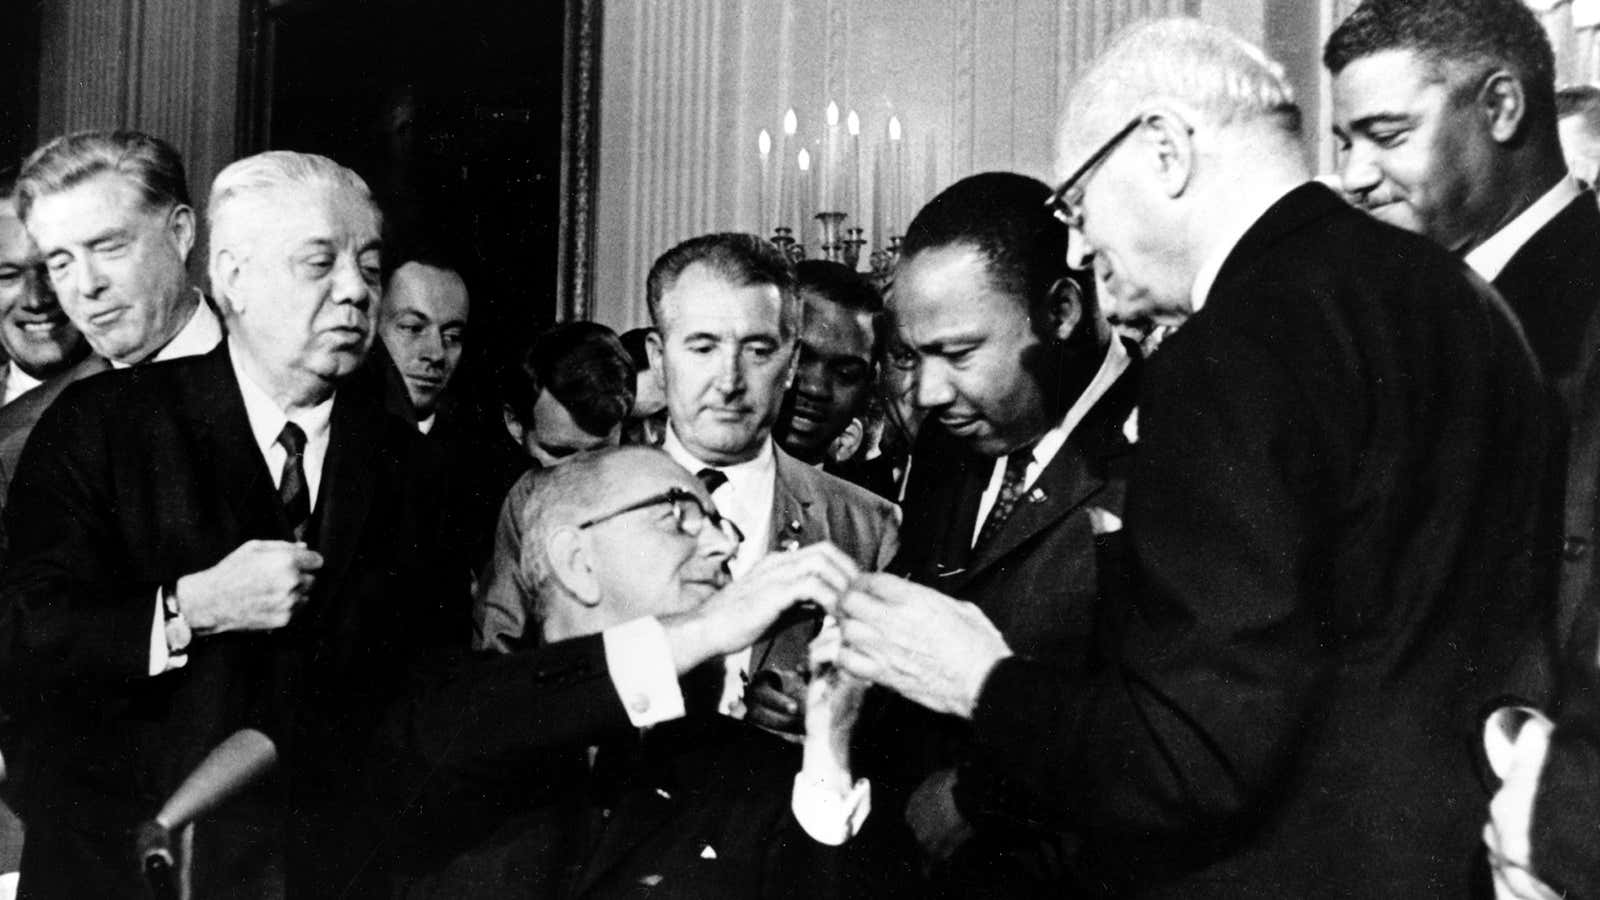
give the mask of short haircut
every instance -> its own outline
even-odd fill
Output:
[[[1450,68],[1470,67],[1474,74],[1486,74],[1489,68],[1506,67],[1520,79],[1530,110],[1551,121],[1554,115],[1554,54],[1545,30],[1523,0],[1365,0],[1332,32],[1323,50],[1323,63],[1334,76],[1356,60],[1385,51],[1405,50],[1417,53],[1435,69],[1434,76],[1442,81],[1451,79]]]
[[[658,331],[662,329],[661,299],[690,265],[701,264],[736,286],[774,285],[781,295],[780,336],[786,340],[797,336],[802,308],[795,288],[794,267],[787,256],[770,242],[756,235],[737,233],[714,233],[689,239],[671,248],[654,262],[647,278],[647,301],[652,323]]]
[[[594,435],[606,435],[626,417],[634,403],[634,370],[626,351],[612,329],[594,322],[571,322],[556,325],[538,334],[516,365],[507,367],[500,376],[502,401],[524,427],[533,428],[533,407],[541,392],[547,391],[564,407],[579,427]]]
[[[114,173],[124,177],[135,186],[147,210],[157,210],[179,205],[192,206],[181,155],[162,139],[138,131],[117,130],[113,131],[84,131],[55,138],[36,150],[24,161],[17,186],[19,216],[25,219],[38,198],[66,190],[103,173]]]
[[[632,362],[636,373],[645,371],[651,368],[647,349],[648,337],[652,330],[649,326],[629,330],[621,335],[620,339]]]
[[[945,189],[917,213],[906,232],[902,246],[902,258],[908,260],[926,251],[964,245],[977,250],[985,261],[988,275],[995,287],[1030,306],[1045,299],[1052,285],[1069,272],[1067,260],[1069,230],[1046,205],[1052,189],[1036,179],[1013,173],[991,172],[970,176]]]
[[[550,536],[558,529],[578,524],[603,498],[605,484],[604,473],[610,453],[596,451],[576,453],[559,465],[529,472],[530,486],[523,506],[514,512],[520,525],[519,563],[526,582],[534,591],[534,622],[529,623],[531,628],[542,622],[548,612],[552,588],[552,569],[547,548]]]
[[[1565,87],[1556,92],[1556,107],[1558,120],[1576,116],[1581,117],[1584,127],[1590,134],[1600,137],[1600,87],[1585,84]]]
[[[454,273],[470,286],[469,271],[471,267],[471,256],[451,241],[438,237],[415,237],[393,243],[386,243],[383,256],[383,287],[386,292],[394,273],[407,264],[414,263],[443,271]]]
[[[225,167],[214,179],[205,216],[210,230],[213,263],[219,250],[233,247],[238,240],[238,229],[229,213],[237,204],[294,187],[317,186],[348,190],[371,205],[376,215],[377,209],[367,184],[357,173],[324,156],[290,151],[270,151],[239,159]]]
[[[1072,129],[1069,139],[1095,145],[1113,134],[1133,116],[1162,101],[1179,101],[1220,126],[1266,121],[1292,137],[1300,134],[1301,113],[1281,66],[1267,58],[1260,49],[1224,29],[1188,17],[1142,21],[1121,32],[1070,90],[1064,120]]]

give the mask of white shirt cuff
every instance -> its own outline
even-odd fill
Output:
[[[187,662],[187,654],[171,654],[167,643],[164,613],[160,588],[156,592],[153,614],[148,673],[152,678],[167,671],[183,667]]]
[[[685,713],[684,701],[665,632],[659,621],[647,616],[607,629],[602,634],[607,664],[612,682],[632,724],[641,728],[683,717]]]
[[[846,789],[842,786],[848,783],[849,774],[838,771],[819,773],[812,769],[803,769],[795,778],[792,794],[791,807],[797,821],[814,840],[830,846],[842,845],[858,833],[871,811],[871,788],[868,779],[858,779]]]

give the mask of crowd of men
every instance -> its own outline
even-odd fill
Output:
[[[0,344],[7,356],[0,419],[0,773],[0,893],[28,897],[272,897],[1600,897],[1600,369],[1600,206],[1593,191],[1600,90],[1556,89],[1549,41],[1521,0],[1364,0],[1326,42],[1340,171],[1312,179],[1299,109],[1278,65],[1235,35],[1188,18],[1142,22],[1123,32],[1074,83],[1058,119],[1056,188],[1017,173],[979,173],[947,187],[912,219],[887,292],[839,263],[793,260],[759,236],[714,232],[664,250],[643,285],[652,327],[621,335],[590,321],[551,326],[464,395],[458,368],[473,337],[471,259],[418,235],[391,235],[362,176],[322,156],[275,150],[232,162],[213,182],[201,219],[172,146],[138,131],[88,132],[47,141],[0,188]],[[206,280],[192,285],[186,263],[203,229]]]

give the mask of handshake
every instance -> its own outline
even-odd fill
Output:
[[[970,717],[984,683],[996,663],[1012,654],[997,630],[975,606],[894,576],[863,573],[848,556],[830,543],[818,543],[787,553],[767,555],[746,574],[691,611],[663,619],[680,674],[708,659],[742,650],[756,642],[788,609],[810,602],[821,608],[834,624],[818,638],[827,642],[824,659],[813,645],[812,672],[836,684],[843,678],[878,684],[934,711]],[[799,672],[758,673],[746,700],[751,721],[776,730],[795,732],[806,719],[807,679]]]

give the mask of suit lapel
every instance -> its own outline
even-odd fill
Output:
[[[813,501],[812,480],[803,463],[788,454],[774,442],[773,447],[775,459],[775,483],[770,523],[768,552],[780,552],[796,549],[826,539],[827,535],[810,514]]]
[[[225,342],[206,354],[202,376],[183,383],[184,402],[198,453],[206,458],[223,516],[224,533],[243,537],[282,536],[287,530],[276,502],[275,483],[255,442]]]
[[[614,776],[609,784],[597,784],[592,800],[613,805],[578,875],[573,896],[582,896],[639,848],[670,825],[681,824],[679,817],[685,806],[688,790],[677,772],[679,745],[689,732],[696,732],[706,726],[692,719],[657,726],[631,749],[632,759],[620,767],[607,766]],[[630,747],[619,741],[602,748],[602,752],[630,754]],[[602,760],[596,756],[596,773],[601,771]],[[708,761],[695,756],[694,765],[702,765]],[[661,860],[663,868],[673,861]]]
[[[315,516],[318,522],[318,549],[324,557],[323,571],[318,579],[325,588],[324,596],[335,596],[351,561],[372,505],[378,460],[376,456],[383,437],[385,411],[375,403],[366,402],[352,391],[336,395],[331,421],[330,443],[325,461]]]

